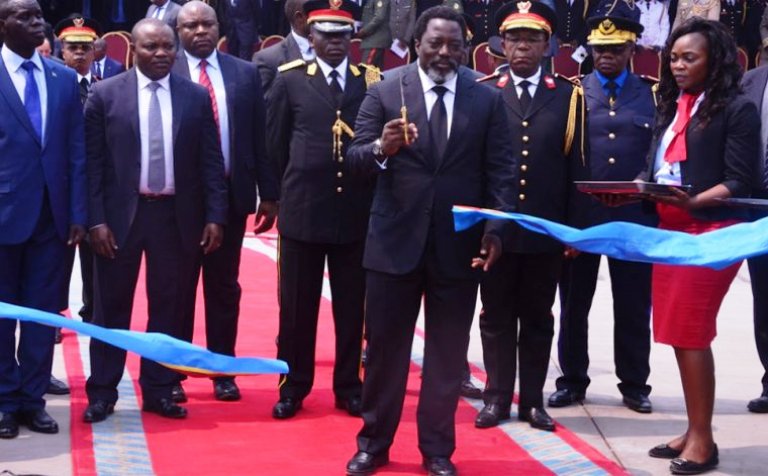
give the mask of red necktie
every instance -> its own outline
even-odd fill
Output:
[[[202,59],[200,63],[200,69],[199,84],[207,89],[209,95],[211,100],[213,113],[217,128],[217,133],[220,137],[219,113],[214,89],[212,85],[211,81],[206,69],[207,63],[206,59]]]
[[[677,116],[676,120],[672,126],[672,130],[674,134],[673,138],[665,152],[664,159],[667,163],[681,162],[687,160],[686,137],[686,130],[691,118],[691,112],[696,101],[699,95],[692,95],[684,92],[678,101],[677,110]]]

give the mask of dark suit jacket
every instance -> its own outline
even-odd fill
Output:
[[[353,125],[366,92],[364,73],[358,69],[358,75],[348,66],[342,103],[338,109],[321,69],[313,62],[307,66],[295,68],[278,74],[268,94],[267,143],[270,157],[278,162],[282,177],[281,200],[278,221],[278,229],[281,235],[297,240],[321,243],[348,243],[364,240],[373,189],[373,180],[366,177],[356,177],[350,174],[346,162],[337,162],[333,154],[333,140],[332,127],[337,117],[337,110],[341,110],[341,119],[349,125]],[[344,134],[341,158],[346,157],[346,145],[352,140]]]
[[[301,59],[302,55],[298,45],[290,33],[282,41],[263,50],[256,52],[253,57],[253,62],[257,65],[262,83],[262,89],[265,95],[267,94],[277,73],[277,68],[281,65],[297,59]]]
[[[692,187],[690,195],[695,195],[721,183],[729,189],[733,197],[749,197],[759,170],[758,159],[760,155],[760,117],[754,104],[743,94],[738,94],[703,127],[697,115],[693,116],[686,130],[686,143],[688,159],[680,163],[682,183]],[[704,220],[720,220],[728,218],[745,218],[746,214],[743,209],[727,207],[711,207],[690,212],[694,217]],[[663,132],[654,135],[645,169],[640,178],[647,181],[653,181],[653,172],[655,157]]]
[[[391,76],[370,88],[360,110],[355,128],[356,134],[346,158],[359,172],[378,176],[369,225],[363,266],[369,269],[390,274],[405,274],[413,271],[420,262],[428,244],[433,247],[445,277],[470,279],[476,276],[470,266],[472,257],[478,254],[483,227],[478,225],[464,232],[455,232],[451,207],[456,204],[507,210],[511,210],[514,192],[514,161],[509,139],[509,125],[499,93],[475,83],[472,72],[463,66],[459,69],[451,132],[445,155],[442,159],[435,158],[431,149],[425,101],[416,62],[402,68],[400,74]],[[410,121],[416,124],[420,138],[388,159],[385,170],[379,169],[372,151],[372,144],[381,134],[385,123],[400,116],[401,98],[401,83]]]
[[[125,241],[135,216],[139,197],[139,186],[141,149],[136,72],[134,68],[122,74],[96,83],[85,106],[87,167],[89,187],[89,225],[107,224],[114,234],[119,248]],[[222,158],[209,96],[205,89],[172,73],[170,79],[173,115],[174,171],[176,193],[175,208],[182,244],[190,253],[199,247],[199,242],[205,223],[226,224],[227,208],[227,194]]]
[[[768,66],[764,66],[747,71],[742,79],[742,87],[745,95],[756,107],[762,121],[767,111],[763,110],[763,98],[766,86],[768,83]],[[766,165],[766,151],[759,149],[757,158],[759,167],[754,184],[753,196],[759,196],[762,198],[768,198],[768,178],[765,173]]]
[[[650,145],[655,112],[655,106],[651,83],[631,73],[628,76],[612,108],[599,80],[593,72],[582,79],[588,113],[591,180],[608,181],[622,181],[633,180],[645,167]],[[611,221],[625,221],[655,226],[657,217],[652,213],[647,213],[639,203],[626,205],[619,207],[607,207],[584,193],[576,195],[578,220],[588,227]],[[610,138],[609,134],[614,134],[614,139]]]
[[[105,57],[104,67],[102,73],[102,79],[106,79],[121,73],[125,71],[125,67],[123,64],[108,57]]]
[[[276,164],[267,157],[265,146],[265,107],[259,75],[254,65],[233,56],[219,52],[217,54],[226,89],[230,146],[230,169],[229,184],[232,200],[230,204],[238,214],[245,215],[256,212],[256,183],[261,200],[276,201],[279,196],[279,183]],[[175,60],[173,72],[189,79],[190,73],[185,53],[181,51]]]
[[[47,93],[47,122],[45,136],[42,141],[38,138],[23,104],[13,84],[4,61],[0,61],[0,129],[0,245],[18,244],[28,239],[34,231],[39,219],[46,191],[56,230],[61,240],[67,241],[70,224],[86,225],[87,220],[85,162],[82,109],[76,73],[66,66],[43,59]]]
[[[576,180],[589,180],[588,143],[582,144],[581,106],[579,101],[575,113],[575,127],[572,144],[567,154],[565,138],[574,88],[573,84],[567,80],[543,74],[527,112],[522,112],[513,80],[486,82],[490,87],[496,89],[500,87],[512,131],[508,139],[517,158],[516,175],[520,182],[519,193],[515,202],[519,212],[578,227],[583,225],[575,211],[578,193],[573,183]],[[557,252],[563,248],[557,241],[514,225],[505,243],[505,251],[524,253]]]

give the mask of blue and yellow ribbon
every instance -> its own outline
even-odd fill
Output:
[[[454,224],[457,231],[466,229],[485,219],[511,220],[528,230],[548,236],[581,251],[629,261],[678,265],[693,265],[721,269],[751,257],[768,253],[768,218],[746,223],[741,223],[698,235],[660,229],[627,222],[611,222],[581,230],[533,216],[465,206],[453,206]]]
[[[0,317],[64,328],[92,337],[114,346],[137,354],[144,358],[155,361],[178,372],[193,376],[206,377],[288,373],[288,365],[283,361],[274,359],[227,356],[210,352],[206,349],[161,333],[145,333],[127,330],[111,329],[63,317],[56,314],[0,302]]]

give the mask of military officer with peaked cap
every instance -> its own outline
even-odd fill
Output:
[[[281,203],[278,217],[279,243],[279,287],[280,319],[277,357],[289,363],[290,373],[281,376],[279,400],[273,409],[273,417],[280,419],[293,417],[312,388],[314,376],[316,331],[324,268],[327,259],[333,303],[336,343],[333,387],[337,407],[356,417],[360,412],[361,379],[359,375],[364,314],[365,274],[361,263],[373,188],[373,181],[352,176],[344,159],[347,147],[354,135],[352,128],[369,83],[379,80],[377,69],[350,64],[348,53],[354,20],[359,17],[359,7],[348,0],[311,0],[304,5],[310,27],[309,39],[316,53],[316,59],[309,62],[300,59],[282,65],[267,95],[267,148],[271,158],[279,164],[281,175]]]
[[[592,180],[615,181],[633,180],[644,167],[651,140],[655,103],[652,88],[656,81],[629,73],[628,65],[638,37],[643,29],[642,25],[622,14],[623,10],[614,10],[610,15],[590,18],[588,42],[591,47],[596,70],[582,78],[588,112]],[[624,404],[630,409],[643,413],[651,412],[649,377],[651,282],[651,265],[608,258],[614,315],[614,361]],[[588,348],[588,317],[597,281],[601,255],[582,253],[565,261],[560,286],[561,313],[558,346],[559,362],[564,375],[557,379],[557,391],[549,397],[549,406],[562,407],[583,400],[590,381],[587,372],[589,363]],[[592,226],[611,221],[623,221],[655,226],[655,215],[644,211],[639,203],[616,208],[606,207],[582,193],[577,203],[576,212],[588,226]]]
[[[509,67],[507,72],[498,72],[478,80],[501,91],[511,125],[510,140],[516,153],[518,192],[516,207],[519,212],[574,226],[571,210],[576,192],[572,181],[586,179],[589,175],[587,144],[584,135],[584,107],[581,87],[565,78],[545,74],[540,65],[556,23],[555,13],[541,2],[509,2],[498,11],[496,21]],[[539,429],[554,431],[555,424],[543,407],[543,392],[554,329],[554,319],[551,312],[562,260],[563,245],[553,240],[515,226],[505,242],[501,259],[487,274],[481,284],[482,311],[479,319],[488,379],[484,395],[485,405],[474,422],[477,428],[490,428],[509,418],[519,354],[520,394],[518,418]]]

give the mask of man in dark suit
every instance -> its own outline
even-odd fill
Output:
[[[285,14],[291,26],[291,32],[280,42],[254,54],[253,61],[257,65],[262,83],[264,95],[268,93],[280,65],[286,64],[298,59],[309,61],[313,60],[315,55],[308,39],[309,28],[303,7],[307,0],[287,0],[285,6]]]
[[[590,33],[588,42],[592,49],[595,71],[582,79],[588,109],[591,180],[616,181],[632,180],[644,169],[650,144],[655,111],[655,103],[651,83],[629,72],[628,66],[636,41],[643,29],[642,25],[618,13],[614,15],[589,18],[588,23]],[[641,413],[649,413],[653,409],[648,396],[652,387],[646,384],[649,375],[651,287],[651,265],[608,258],[614,313],[614,361],[624,404],[631,409]],[[571,253],[570,259],[565,259],[560,284],[560,299],[561,307],[558,355],[563,375],[557,379],[557,391],[549,397],[549,407],[563,407],[583,400],[590,381],[588,374],[588,317],[596,287],[601,256],[587,253]],[[606,207],[585,194],[577,196],[575,212],[587,227],[613,221],[632,222],[652,227],[656,225],[655,214],[644,211],[640,203],[617,207]]]
[[[764,374],[761,381],[762,385],[761,395],[748,403],[748,410],[755,413],[768,413],[768,255],[761,255],[748,259],[748,263],[753,297],[754,335],[759,358],[764,369]],[[755,182],[755,189],[751,195],[756,198],[768,199],[768,159],[766,138],[768,137],[768,100],[766,96],[768,81],[768,66],[763,66],[746,72],[742,80],[742,86],[746,95],[758,108],[762,120],[761,147],[762,155],[756,159],[759,163],[759,175]],[[768,216],[764,211],[752,211],[752,219],[759,219]]]
[[[573,181],[589,177],[586,145],[584,141],[584,109],[581,89],[568,80],[544,74],[540,65],[556,25],[555,13],[540,2],[507,3],[497,12],[496,23],[502,36],[503,48],[510,66],[508,72],[489,76],[483,82],[502,93],[512,130],[509,140],[520,158],[517,170],[519,193],[516,203],[519,212],[570,225],[576,225],[571,209],[576,192]],[[519,354],[520,394],[517,418],[538,429],[554,431],[554,423],[543,407],[543,388],[548,368],[554,325],[551,309],[555,297],[563,253],[563,246],[558,242],[515,226],[504,246],[504,253],[498,264],[481,283],[482,310],[479,321],[488,378],[484,394],[485,405],[474,422],[477,428],[490,428],[509,418]]]
[[[310,31],[310,41],[317,54],[317,60],[307,63],[298,59],[281,67],[268,94],[267,141],[270,157],[278,162],[282,177],[278,229],[280,234],[279,277],[280,324],[278,342],[278,357],[289,364],[289,373],[281,376],[279,400],[273,409],[273,417],[280,419],[293,417],[312,388],[314,377],[316,332],[324,268],[327,259],[333,306],[336,340],[333,386],[336,407],[346,410],[350,415],[359,416],[361,391],[360,368],[365,286],[362,256],[372,194],[372,180],[351,175],[345,160],[355,118],[366,92],[366,77],[357,66],[349,64],[348,51],[355,18],[359,18],[359,6],[349,1],[312,0],[304,4]]]
[[[209,96],[205,89],[170,72],[176,53],[173,31],[158,19],[145,19],[136,24],[132,34],[135,67],[127,72],[96,84],[87,102],[85,111],[89,190],[89,216],[91,245],[96,256],[94,322],[107,328],[129,329],[134,292],[143,255],[145,259],[149,310],[147,330],[179,337],[189,298],[189,282],[202,249],[206,254],[218,249],[227,215],[227,195],[223,163]],[[112,412],[117,399],[117,386],[124,369],[126,352],[94,339],[90,343],[91,373],[86,385],[89,403],[83,417],[86,422],[102,421]],[[142,359],[139,381],[143,395],[143,409],[170,418],[185,418],[186,410],[171,401],[172,386],[179,380],[175,372],[155,362]]]
[[[455,416],[477,294],[479,267],[488,270],[502,252],[499,225],[491,222],[460,233],[454,232],[451,206],[458,204],[508,210],[514,194],[514,164],[507,119],[500,94],[475,83],[473,72],[462,65],[467,44],[465,19],[451,8],[440,6],[428,10],[418,19],[415,32],[418,61],[402,68],[369,90],[357,119],[356,135],[346,158],[357,172],[377,176],[363,264],[367,270],[366,327],[368,342],[362,413],[364,424],[357,438],[358,451],[347,464],[347,474],[371,474],[377,467],[386,464],[402,411],[409,368],[411,344],[422,297],[425,303],[426,342],[423,374],[417,414],[419,445],[425,467],[431,475],[454,475],[456,470],[450,459],[455,449]],[[401,106],[407,106],[408,125],[401,118]]]
[[[84,237],[87,218],[85,162],[83,139],[83,119],[75,73],[67,67],[41,58],[35,48],[44,42],[44,22],[41,9],[36,0],[10,0],[0,3],[0,36],[3,40],[0,59],[0,127],[4,137],[0,145],[3,165],[0,174],[0,301],[56,313],[61,310],[61,297],[68,284],[68,246],[75,246]],[[54,342],[54,328],[21,321],[18,348],[15,336],[17,321],[4,319],[0,323],[0,438],[16,438],[21,423],[37,433],[58,433],[58,425],[45,410],[44,394],[50,382]]]
[[[145,18],[154,18],[162,21],[172,28],[175,31],[177,23],[177,17],[181,8],[180,5],[170,0],[151,0],[151,4],[148,8]]]
[[[258,0],[225,0],[225,10],[227,28],[226,32],[228,53],[245,60],[251,60],[254,53],[253,48],[258,38],[258,24],[260,5]]]
[[[257,184],[260,202],[256,218],[257,224],[256,233],[269,230],[275,221],[279,188],[276,166],[267,157],[265,149],[265,107],[256,65],[216,51],[215,47],[219,34],[217,18],[214,9],[199,0],[186,3],[178,15],[178,32],[182,50],[177,56],[172,72],[191,79],[207,89],[212,102],[219,132],[225,171],[229,187],[229,212],[221,249],[203,257],[202,264],[205,305],[207,348],[215,353],[234,355],[241,294],[241,288],[238,281],[241,252],[248,214],[256,212]],[[240,400],[240,393],[233,377],[214,378],[214,394],[217,399],[227,401]],[[193,331],[194,299],[191,312],[185,323],[187,327],[184,337],[191,341]],[[197,287],[199,269],[193,275],[192,293]]]
[[[91,66],[91,70],[94,75],[100,79],[106,79],[121,73],[125,71],[125,66],[121,63],[110,58],[106,54],[106,41],[99,37],[93,44],[94,52],[94,61]]]

